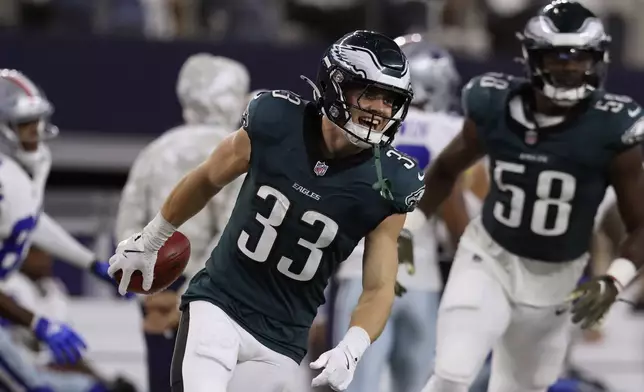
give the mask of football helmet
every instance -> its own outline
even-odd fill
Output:
[[[406,56],[410,65],[411,83],[414,94],[412,105],[419,107],[426,111],[437,112],[446,112],[451,111],[458,107],[458,88],[461,82],[461,78],[456,69],[453,58],[448,51],[430,43],[422,34],[412,34],[396,38],[395,42],[399,45]]]
[[[406,115],[413,96],[408,62],[405,55],[395,41],[381,34],[372,31],[358,30],[344,36],[329,47],[323,54],[315,83],[303,77],[314,88],[314,98],[323,115],[343,130],[349,141],[362,148],[387,145],[391,143]],[[392,109],[391,116],[388,117],[360,106],[360,98],[367,97],[375,90],[384,91],[390,96]],[[371,116],[371,120],[377,117],[386,123],[381,131],[375,129],[374,121],[352,122],[351,109],[360,110]],[[357,104],[351,104],[347,98],[347,91],[358,88],[362,92]]]
[[[575,1],[563,0],[554,0],[540,11],[538,15],[529,20],[523,32],[516,34],[522,45],[523,60],[527,74],[535,88],[559,106],[573,106],[590,95],[594,90],[602,87],[605,80],[609,61],[609,53],[608,48],[610,40],[601,21],[594,13]]]
[[[58,128],[50,123],[50,118],[54,111],[54,107],[46,97],[43,91],[35,85],[32,81],[19,71],[10,69],[0,69],[0,131],[5,138],[16,147],[20,147],[20,138],[18,132],[18,125],[37,121],[38,140],[50,139],[58,134]]]

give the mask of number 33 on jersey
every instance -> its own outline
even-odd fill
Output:
[[[621,152],[639,143],[644,135],[644,123],[642,110],[631,98],[609,94],[597,89],[587,101],[588,109],[562,123],[538,131],[526,121],[519,93],[528,81],[499,74],[487,74],[471,80],[465,88],[463,98],[468,117],[476,123],[478,135],[490,157],[492,186],[483,208],[483,224],[494,239],[510,252],[529,258],[546,261],[559,261],[576,259],[588,251],[597,207],[602,200],[608,183],[607,170],[613,158]]]

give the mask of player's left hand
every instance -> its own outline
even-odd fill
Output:
[[[108,273],[109,266],[110,266],[108,262],[98,261],[94,261],[90,267],[90,271],[93,275],[118,289],[118,284]],[[135,297],[135,293],[126,293],[125,298],[130,299]]]
[[[154,277],[154,269],[157,257],[158,250],[165,241],[165,238],[158,247],[154,247],[150,242],[149,234],[144,229],[142,232],[134,234],[127,239],[120,242],[117,247],[114,254],[109,261],[109,268],[107,272],[109,276],[113,277],[116,272],[122,270],[122,275],[118,289],[121,295],[126,295],[131,278],[134,272],[138,270],[142,273],[143,278],[142,287],[145,292],[151,289]]]
[[[398,259],[400,264],[405,266],[408,274],[413,276],[415,273],[415,267],[413,249],[413,236],[410,230],[403,228],[401,231],[397,241],[398,249]]]
[[[314,362],[310,363],[310,368],[314,370],[323,369],[321,373],[312,380],[311,386],[315,387],[327,385],[331,387],[334,391],[345,391],[352,380],[357,363],[357,359],[351,354],[346,346],[340,344],[331,350],[324,353]]]
[[[574,290],[569,299],[572,303],[572,321],[576,324],[581,323],[581,329],[587,329],[601,322],[605,315],[616,300],[619,293],[619,289],[616,282],[612,277],[606,275],[593,278],[581,284]]]
[[[407,291],[406,287],[403,285],[397,280],[396,280],[394,289],[396,297],[402,297]]]
[[[397,240],[398,250],[398,256],[399,264],[405,266],[406,270],[409,275],[415,275],[415,267],[413,253],[413,237],[410,230],[403,228]],[[395,292],[396,296],[401,297],[408,291],[397,279],[395,286]]]

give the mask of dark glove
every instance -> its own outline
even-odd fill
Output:
[[[413,253],[413,236],[409,230],[403,228],[398,238],[398,256],[399,264],[405,265],[409,274],[412,275],[415,273],[415,269]],[[406,293],[407,289],[396,280],[395,291],[396,296],[400,297]]]
[[[569,299],[572,303],[572,319],[573,323],[577,324],[581,323],[581,329],[587,329],[601,322],[613,303],[616,302],[619,289],[615,280],[610,276],[605,275],[593,278],[581,284],[574,290]]]

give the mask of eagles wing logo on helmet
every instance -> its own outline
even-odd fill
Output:
[[[367,67],[375,64],[368,53],[358,51],[364,49],[351,46],[334,44],[330,52],[335,61],[337,62],[347,69],[349,69],[358,75],[362,76],[363,78],[367,78],[367,73],[365,69],[361,69],[356,65],[363,65],[365,62]]]
[[[413,192],[405,198],[405,202],[408,207],[415,207],[420,199],[421,199],[425,191],[425,186],[423,185],[422,187],[417,190]]]
[[[379,80],[378,73],[385,68],[379,61],[376,55],[368,49],[351,45],[344,45],[334,44],[331,49],[330,53],[334,60],[344,67],[365,78],[371,80]],[[401,71],[400,77],[405,76],[408,70],[408,64],[405,60],[404,67]]]

